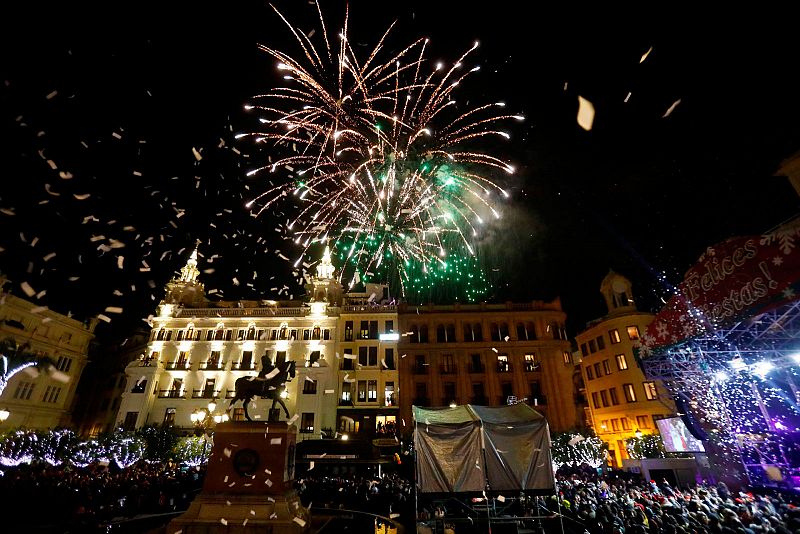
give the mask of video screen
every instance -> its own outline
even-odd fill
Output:
[[[666,452],[705,452],[702,442],[696,439],[690,432],[680,417],[673,417],[664,419],[656,420],[665,448]]]

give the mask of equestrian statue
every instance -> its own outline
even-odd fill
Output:
[[[229,410],[240,399],[243,403],[245,416],[248,421],[253,421],[248,412],[248,405],[255,395],[266,399],[272,399],[272,410],[278,402],[289,419],[289,412],[280,395],[286,390],[286,383],[296,376],[295,361],[281,361],[277,366],[273,366],[269,357],[265,355],[261,357],[262,368],[257,377],[250,376],[238,378],[235,382],[235,396],[229,404]]]

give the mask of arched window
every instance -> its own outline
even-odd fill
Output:
[[[482,327],[481,323],[474,323],[473,326],[473,340],[477,342],[483,341],[482,331]]]
[[[282,340],[286,340],[288,336],[288,323],[282,323],[280,326],[279,335],[279,339]]]
[[[516,327],[517,335],[517,339],[521,341],[523,340],[527,340],[528,338],[527,332],[524,324],[522,323],[518,323]]]
[[[410,334],[410,342],[413,343],[418,343],[419,341],[419,331],[417,326],[415,325],[411,325]]]
[[[535,326],[533,322],[528,322],[526,326],[527,338],[529,340],[533,340],[537,339],[536,333]]]
[[[507,323],[503,322],[500,326],[500,340],[505,340],[508,336],[509,338],[509,327]]]
[[[463,335],[464,341],[474,341],[473,333],[471,325],[468,323],[464,323],[463,326]]]
[[[451,343],[456,341],[455,329],[455,325],[453,324],[448,324],[446,327],[446,342],[450,342]]]
[[[248,340],[255,340],[256,336],[256,332],[255,325],[251,324],[248,327],[246,338]]]
[[[214,338],[214,340],[224,340],[225,331],[224,330],[224,324],[220,323],[219,323],[216,328]]]
[[[500,341],[500,331],[499,327],[497,323],[491,323],[490,327],[491,333],[491,340],[494,341]]]
[[[420,343],[428,343],[428,326],[424,324],[420,326],[419,335]]]
[[[446,333],[444,325],[440,324],[436,327],[436,339],[438,343],[442,343],[446,342]]]

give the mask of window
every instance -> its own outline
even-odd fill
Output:
[[[353,363],[356,357],[352,353],[353,348],[344,348],[344,354],[342,364],[342,370],[354,370],[354,366]]]
[[[299,432],[302,433],[314,433],[314,413],[303,412],[305,413],[302,413],[300,429]]]
[[[139,412],[127,412],[125,419],[123,423],[123,431],[134,431],[136,428],[136,423],[138,418]]]
[[[238,329],[237,332],[237,341],[240,341],[244,340],[245,336],[245,330],[243,329]]]
[[[636,416],[637,426],[640,428],[648,429],[650,428],[649,417],[646,415]]]
[[[232,334],[233,330],[231,329],[227,329],[225,332],[225,340],[229,341],[232,340]]]
[[[223,340],[224,336],[224,329],[218,326],[215,332],[214,336],[214,340]]]
[[[619,403],[618,395],[617,394],[616,387],[609,388],[609,392],[611,400],[611,404],[614,405],[618,405]]]
[[[634,325],[631,325],[626,327],[628,336],[630,340],[638,340],[640,336],[639,330],[638,326]]]
[[[598,336],[596,339],[597,347],[598,345],[598,350],[604,350],[605,348],[604,338],[602,336]]]
[[[619,420],[617,419],[612,419],[611,422],[612,431],[617,432],[618,432],[620,428],[619,425]]]
[[[319,362],[321,355],[320,351],[313,351],[308,355],[308,359],[306,361],[306,367],[318,367],[320,366]]]
[[[524,355],[525,371],[529,372],[538,371],[541,369],[541,363],[536,353],[529,353]]]
[[[427,384],[420,382],[415,383],[416,398],[416,402],[427,402]]]
[[[368,359],[368,365],[374,367],[378,365],[378,346],[370,346],[368,352],[369,352]]]
[[[505,340],[510,337],[509,334],[509,327],[507,323],[501,323],[500,328],[500,338],[501,340]]]
[[[546,404],[546,399],[543,394],[541,389],[541,385],[539,381],[534,381],[529,384],[531,400],[533,401],[534,405]]]
[[[369,380],[367,385],[368,395],[368,402],[377,402],[377,380]]]
[[[14,394],[15,399],[25,400],[29,400],[33,391],[35,387],[35,384],[30,382],[20,382],[17,387]]]
[[[622,429],[623,431],[627,431],[631,430],[629,418],[625,417],[621,419],[621,423]]]
[[[658,396],[657,390],[655,382],[643,382],[643,385],[645,393],[645,397],[649,400],[657,400]]]
[[[409,334],[410,338],[409,340],[411,343],[415,343],[419,342],[419,333],[418,329],[416,325],[412,325],[410,330],[408,334]]]
[[[471,358],[470,371],[474,373],[478,373],[483,372],[483,368],[480,354],[471,354]]]
[[[595,375],[598,379],[599,378],[603,376],[601,369],[601,365],[599,362],[594,364],[594,367]]]
[[[276,351],[276,356],[274,364],[275,366],[279,366],[283,365],[286,361],[286,351]]]
[[[359,355],[358,359],[359,365],[363,366],[367,366],[368,364],[368,347],[362,346],[363,347],[359,347]]]
[[[302,340],[306,341],[310,340],[311,336],[311,330],[309,329],[303,329],[302,332]]]
[[[587,380],[593,380],[594,378],[593,372],[591,366],[586,366],[585,369],[587,377]]]
[[[221,367],[221,351],[212,351],[207,362],[206,368],[211,369],[216,369]]]
[[[497,358],[498,372],[510,372],[510,365],[508,361],[508,356],[504,354],[498,354]]]
[[[422,343],[428,343],[429,339],[428,334],[428,326],[426,325],[421,325],[419,329],[419,342]]]
[[[572,356],[570,352],[568,351],[563,351],[562,355],[564,363],[567,364],[571,364],[572,362]]]
[[[367,385],[366,381],[362,380],[357,382],[357,398],[358,402],[366,402],[367,396]]]
[[[605,376],[611,374],[610,360],[609,359],[605,359],[602,363]]]
[[[279,339],[282,340],[286,340],[288,337],[288,325],[284,323],[280,326],[279,335]]]
[[[596,352],[597,351],[596,342],[595,340],[590,340],[589,343],[589,350],[592,354]]]
[[[179,341],[183,340],[184,332],[183,330],[178,330],[176,333],[176,340]]]
[[[456,372],[456,365],[454,360],[454,356],[451,354],[446,354],[441,356],[442,360],[441,373],[444,374],[450,374]]]
[[[167,408],[165,411],[164,418],[161,426],[168,427],[173,426],[175,421],[176,412],[176,408]]]
[[[501,382],[502,403],[506,403],[509,397],[513,396],[513,387],[511,382]]]
[[[270,337],[269,339],[273,341],[278,339],[278,330],[274,329],[271,329],[270,333]]]
[[[325,340],[327,341],[331,339],[330,334],[330,329],[323,329],[323,340]]]
[[[612,345],[620,342],[620,337],[618,329],[614,329],[609,331],[609,338]]]
[[[385,348],[385,355],[383,363],[385,368],[389,370],[395,370],[394,349],[392,348]]]
[[[615,356],[617,366],[620,371],[629,369],[628,368],[628,364],[627,363],[625,354],[619,354]]]
[[[233,413],[232,420],[235,421],[244,421],[245,417],[244,408],[235,408],[233,409]]]
[[[427,366],[426,359],[425,355],[415,355],[415,373],[427,373]]]
[[[481,325],[478,323],[472,324],[468,323],[464,323],[463,327],[464,333],[464,341],[468,342],[481,341],[482,339]]]
[[[133,389],[132,387],[131,393],[144,393],[147,384],[147,380],[143,378],[142,378],[134,384]]]
[[[592,392],[592,397],[593,405],[595,409],[599,409],[600,407],[599,400],[599,396],[597,392]]]
[[[57,402],[59,396],[62,388],[53,386],[48,386],[42,399],[43,402],[52,403]]]
[[[437,326],[436,330],[437,342],[439,343],[443,343],[447,341],[446,336],[446,331],[445,326],[441,324]]]
[[[56,367],[59,370],[65,372],[69,372],[72,363],[72,359],[64,356],[59,356]]]
[[[359,339],[369,339],[369,321],[361,321],[360,326]]]
[[[393,325],[393,320],[386,320],[385,323],[385,327],[384,332],[387,333],[392,333],[394,332]]]
[[[252,351],[243,351],[240,366],[241,369],[251,369],[253,361],[252,358]]]
[[[587,345],[586,343],[582,343],[580,346],[581,353],[583,357],[586,357],[588,354]]]
[[[319,325],[315,325],[312,330],[311,335],[311,339],[314,340],[320,340],[321,338],[321,329]]]
[[[206,341],[210,341],[213,340],[214,336],[214,331],[210,329],[209,329],[206,334]]]
[[[485,403],[484,383],[480,382],[473,382],[472,387],[473,397],[472,402],[476,404],[481,404]]]
[[[353,341],[353,321],[346,321],[345,323],[344,334],[344,341]]]
[[[491,335],[491,340],[494,341],[500,341],[501,339],[500,334],[500,330],[497,324],[498,323],[491,323],[490,327]]]
[[[385,396],[384,400],[385,406],[395,406],[396,404],[394,394],[394,381],[387,381],[385,385]]]
[[[303,394],[317,394],[317,381],[306,377],[305,382],[304,380]]]
[[[351,383],[346,381],[342,383],[342,395],[341,400],[345,403],[349,403],[352,401],[351,392]]]
[[[600,393],[602,403],[603,407],[607,407],[609,406],[608,395],[606,390],[601,390]]]
[[[636,402],[636,396],[634,387],[632,383],[623,384],[623,391],[627,402]]]

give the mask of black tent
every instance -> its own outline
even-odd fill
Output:
[[[444,408],[427,408],[413,407],[417,482],[420,493],[446,493],[481,492],[487,489],[494,491],[510,491],[533,490],[548,492],[554,490],[554,477],[550,452],[549,428],[544,416],[523,403],[508,406],[492,407],[467,405]]]

